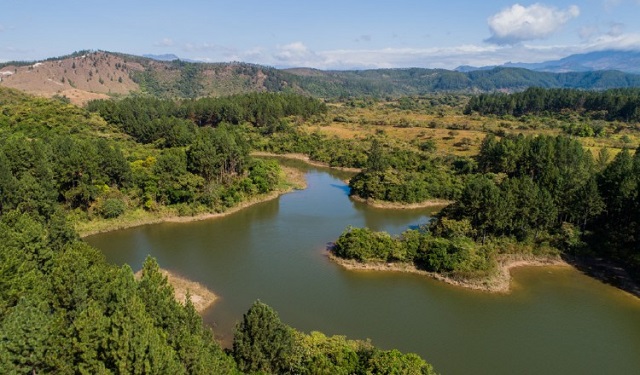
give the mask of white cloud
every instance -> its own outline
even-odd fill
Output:
[[[449,47],[419,48],[401,48],[314,50],[301,41],[270,47],[260,46],[242,50],[209,43],[185,45],[184,51],[192,52],[197,60],[212,62],[240,61],[283,68],[290,67],[308,67],[320,69],[358,69],[419,67],[452,69],[462,65],[484,66],[499,65],[509,62],[521,62],[532,63],[559,59],[572,54],[603,50],[607,49],[640,50],[640,34],[619,34],[595,27],[594,30],[586,30],[584,42],[574,45],[543,45],[527,42],[512,44],[472,44]]]
[[[169,47],[174,45],[174,41],[170,38],[163,38],[162,40],[155,43],[154,42],[154,46],[159,47]]]
[[[640,34],[634,33],[615,35],[608,33],[592,39],[589,43],[582,47],[584,51],[596,51],[609,49],[620,50],[640,50]]]
[[[577,17],[580,13],[578,6],[573,5],[565,10],[561,10],[554,7],[537,3],[527,7],[519,4],[515,4],[490,17],[488,21],[489,28],[492,35],[487,41],[493,43],[504,45],[505,44],[514,44],[520,42],[546,38],[556,32],[571,19]]]
[[[290,66],[309,66],[321,63],[323,59],[314,52],[308,49],[306,45],[301,42],[294,42],[289,44],[277,47],[277,49],[273,56],[278,63]]]

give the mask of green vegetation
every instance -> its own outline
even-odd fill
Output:
[[[485,115],[490,114],[502,116],[509,115],[518,117],[528,115],[545,115],[566,116],[570,113],[577,113],[588,119],[613,121],[634,122],[640,122],[640,89],[615,89],[598,92],[566,89],[547,90],[539,88],[529,88],[523,92],[511,94],[502,94],[498,93],[477,95],[471,98],[465,110],[466,113],[476,112]]]
[[[108,101],[92,102],[88,108],[94,113],[57,101],[30,97],[13,90],[2,89],[0,96],[3,108],[0,118],[0,158],[2,174],[2,212],[18,209],[28,210],[47,217],[60,205],[71,213],[77,221],[89,221],[101,218],[111,220],[140,209],[164,215],[169,210],[181,215],[190,215],[205,212],[220,212],[254,196],[271,192],[281,184],[281,170],[275,162],[255,159],[249,156],[251,134],[268,134],[290,116],[310,116],[323,111],[322,104],[312,99],[284,94],[253,94],[221,99],[204,99],[179,103],[148,98],[130,98],[118,102]]]
[[[239,369],[248,373],[307,374],[435,374],[431,366],[415,354],[403,354],[396,350],[385,351],[376,348],[366,341],[351,341],[342,336],[328,337],[318,332],[312,332],[309,336],[283,324],[276,313],[267,305],[257,300],[251,307],[237,327],[234,337],[232,353],[238,364]]]
[[[498,68],[465,72],[460,72],[436,69],[410,68],[408,69],[381,69],[357,71],[321,71],[301,69],[294,69],[287,71],[294,74],[292,82],[311,95],[328,98],[343,97],[376,97],[418,95],[436,92],[462,92],[508,90],[521,90],[532,86],[552,88],[604,89],[640,86],[640,77],[636,75],[613,71],[569,73],[557,73],[539,72],[518,68]]]
[[[239,324],[231,353],[222,349],[196,312],[188,298],[183,305],[174,299],[174,292],[153,258],[146,259],[140,280],[136,280],[130,266],[117,267],[107,264],[101,254],[80,240],[72,225],[84,220],[115,220],[133,210],[161,211],[165,207],[187,214],[199,210],[216,211],[235,205],[243,199],[272,191],[280,182],[280,168],[276,162],[251,159],[249,141],[267,137],[291,116],[309,115],[291,107],[292,103],[311,103],[321,110],[322,106],[309,99],[263,94],[220,100],[177,103],[138,98],[92,104],[92,110],[105,112],[108,122],[98,115],[57,100],[36,99],[12,90],[0,89],[0,210],[0,373],[139,373],[172,374],[300,373],[433,373],[431,366],[415,355],[377,349],[367,342],[351,341],[340,336],[326,337],[320,333],[304,334],[284,325],[267,305],[256,303]],[[257,112],[242,112],[236,123],[216,118],[236,100],[242,104],[238,108]],[[201,112],[179,112],[191,105],[210,112],[205,120]],[[193,120],[194,113],[198,113],[200,123]]]
[[[349,185],[352,194],[366,199],[370,198],[385,201],[408,203],[418,203],[432,198],[453,199],[458,197],[462,184],[460,179],[453,170],[453,166],[441,159],[432,157],[426,153],[396,148],[387,151],[379,141],[375,139],[367,155],[366,168],[351,179]]]
[[[443,223],[448,231],[434,235],[427,230],[409,230],[397,237],[393,237],[383,232],[373,232],[367,228],[347,228],[335,243],[332,249],[333,254],[344,259],[352,259],[362,262],[391,263],[397,262],[404,263],[410,263],[423,270],[440,273],[457,278],[464,278],[485,276],[495,269],[495,244],[478,245],[469,236],[473,230],[467,220],[460,222],[452,220],[444,219]]]
[[[523,251],[523,245],[527,252],[549,254],[558,249],[568,254],[594,254],[621,262],[638,274],[640,267],[639,217],[640,201],[640,151],[633,156],[626,149],[619,153],[610,164],[594,162],[590,152],[584,150],[580,143],[563,136],[540,136],[534,137],[508,136],[498,140],[490,135],[485,140],[477,158],[479,173],[466,178],[466,183],[456,202],[444,209],[423,233],[410,231],[397,238],[363,229],[348,228],[336,242],[332,252],[339,257],[361,261],[402,262],[413,262],[420,268],[456,276],[465,275],[483,275],[490,271],[499,254]]]
[[[204,326],[189,300],[184,307],[173,298],[173,291],[151,258],[144,263],[142,279],[137,282],[129,265],[119,268],[107,264],[100,253],[79,240],[63,214],[59,210],[48,220],[40,215],[15,210],[3,213],[0,219],[0,236],[2,243],[0,250],[0,272],[2,287],[0,291],[0,372],[5,373],[176,373],[235,373],[235,363],[213,339],[211,331]]]
[[[368,343],[349,341],[341,337],[327,337],[318,333],[307,336],[281,323],[270,307],[258,302],[246,314],[234,337],[233,351],[228,355],[214,339],[211,330],[205,327],[188,298],[183,306],[174,299],[174,292],[152,257],[144,262],[141,279],[136,280],[130,267],[126,265],[120,268],[107,264],[99,252],[80,241],[61,211],[57,211],[47,220],[41,215],[14,210],[1,214],[0,222],[0,373],[126,373],[181,374],[204,373],[229,374],[260,371],[273,374],[314,373],[320,368],[332,373],[433,373],[430,366],[416,355],[376,349]]]

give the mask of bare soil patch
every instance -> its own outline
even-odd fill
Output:
[[[190,294],[190,299],[198,313],[201,313],[211,306],[218,298],[215,294],[203,285],[180,276],[165,269],[161,269],[160,272],[166,277],[168,282],[174,288],[174,296],[177,301],[182,304],[185,303],[187,294]],[[137,279],[140,279],[142,271],[138,271],[135,275]]]
[[[440,199],[430,199],[422,202],[412,203],[391,202],[372,199],[366,199],[356,195],[352,195],[351,198],[352,199],[359,202],[365,203],[373,207],[387,209],[416,209],[438,207],[444,208],[446,206],[454,202],[452,201]]]
[[[364,263],[353,260],[348,260],[337,257],[328,251],[328,258],[349,270],[362,271],[375,271],[400,272],[417,274],[429,277],[457,286],[485,292],[500,293],[510,293],[511,276],[510,270],[518,267],[541,266],[558,266],[567,267],[571,266],[559,257],[546,256],[542,257],[530,256],[504,256],[498,262],[498,269],[488,277],[475,279],[458,279],[450,277],[437,273],[420,270],[411,263],[402,263],[370,262]]]

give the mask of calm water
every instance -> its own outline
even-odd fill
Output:
[[[514,292],[509,295],[495,295],[461,289],[415,275],[347,271],[330,262],[324,254],[327,243],[337,238],[348,224],[399,233],[408,227],[425,223],[431,213],[425,210],[384,210],[371,208],[349,200],[343,174],[305,166],[309,189],[288,194],[278,199],[251,207],[225,218],[191,223],[169,223],[146,226],[88,237],[87,241],[102,250],[110,261],[117,264],[128,263],[137,271],[148,254],[156,257],[161,266],[206,285],[222,298],[204,316],[222,341],[229,343],[235,323],[257,298],[278,310],[283,321],[300,330],[346,335],[350,338],[369,338],[379,347],[418,353],[444,374],[640,374],[640,300],[567,268],[527,268],[514,271]]]

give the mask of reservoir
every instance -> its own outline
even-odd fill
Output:
[[[217,337],[227,346],[231,342],[234,325],[257,298],[274,308],[285,323],[305,332],[320,331],[328,335],[340,334],[352,339],[370,339],[377,347],[418,353],[443,374],[631,374],[640,372],[640,300],[567,267],[520,268],[513,271],[512,293],[492,294],[463,289],[417,275],[369,271],[347,271],[326,258],[326,247],[349,225],[387,231],[395,234],[427,222],[433,213],[428,210],[394,210],[373,208],[349,199],[344,173],[297,163],[306,173],[309,188],[284,195],[277,199],[255,205],[228,216],[199,222],[155,224],[91,236],[85,240],[105,253],[108,261],[119,265],[128,263],[136,272],[148,254],[154,257],[162,267],[205,285],[220,297],[204,316],[205,322],[212,326]]]

